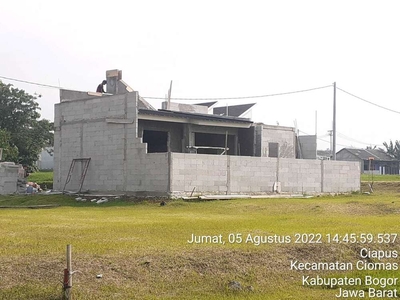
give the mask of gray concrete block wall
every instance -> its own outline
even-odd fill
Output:
[[[137,153],[137,160],[132,160],[128,163],[127,182],[126,190],[133,193],[142,192],[153,192],[166,195],[168,193],[169,185],[169,180],[168,153],[143,153],[141,154]]]
[[[186,193],[190,194],[194,189],[196,194],[197,192],[205,193],[226,193],[227,189],[227,160],[228,156],[215,155],[176,153],[171,153],[172,158],[171,179],[172,177],[171,188],[172,193]]]
[[[81,153],[80,154],[82,158],[91,157],[91,162],[87,173],[87,177],[85,181],[85,186],[89,187],[93,190],[100,190],[112,191],[117,190],[117,186],[122,182],[124,182],[123,162],[124,156],[124,124],[112,124],[104,122],[98,122],[83,124],[82,131],[83,138],[82,139],[83,144]]]
[[[277,160],[272,158],[264,157],[230,157],[230,191],[233,193],[269,193],[273,191],[273,185],[276,180]]]
[[[281,158],[279,161],[279,171],[278,178],[281,185],[282,192],[299,193],[310,193],[321,192],[321,161],[317,160],[289,159],[285,158]]]
[[[262,125],[261,146],[261,156],[267,157],[269,156],[268,149],[268,145],[271,141],[271,143],[279,143],[279,157],[286,158],[295,158],[295,148],[296,150],[295,141],[295,134],[294,129],[290,127]]]
[[[137,92],[127,93],[127,94],[63,102],[56,104],[55,113],[55,148],[54,187],[60,191],[64,186],[71,163],[73,158],[92,158],[84,181],[83,190],[98,191],[123,192],[132,193],[140,191],[168,193],[168,159],[165,153],[161,154],[147,154],[147,146],[137,134],[138,129],[137,110]],[[67,190],[76,191],[79,186],[79,180],[82,169],[81,164],[77,163],[70,181],[67,186]]]
[[[0,163],[0,195],[11,194],[17,192],[17,183],[19,176],[18,174],[19,170],[19,166],[11,162],[2,162],[4,163]]]
[[[350,192],[360,190],[360,181],[359,164],[351,162],[345,162],[281,158],[225,156],[185,154],[172,153],[172,179],[171,190],[173,194],[190,194],[194,188],[197,193],[240,194],[263,194],[273,192],[273,186],[276,181],[281,182],[281,192],[291,193]]]
[[[94,119],[107,118],[123,118],[125,115],[124,107],[125,105],[125,98],[127,95],[132,96],[131,94],[137,94],[135,93],[129,93],[127,94],[118,95],[112,96],[106,96],[70,101],[62,102],[55,105],[56,108],[59,107],[62,109],[57,113],[55,113],[55,121],[58,116],[60,122],[68,123],[69,122],[77,122],[85,120]]]
[[[322,192],[345,192],[360,191],[360,162],[336,161],[322,161],[323,181]]]

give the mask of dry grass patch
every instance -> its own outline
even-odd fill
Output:
[[[271,299],[281,299],[287,289],[293,291],[299,289],[304,295],[308,295],[307,288],[301,287],[300,280],[301,275],[315,275],[316,272],[290,271],[290,259],[305,262],[332,262],[339,261],[354,262],[358,259],[359,245],[297,245],[289,244],[253,250],[218,248],[211,247],[189,251],[182,251],[173,255],[159,250],[146,254],[135,252],[128,256],[121,256],[116,254],[88,256],[83,254],[74,256],[73,267],[80,272],[74,276],[74,289],[81,299],[127,299],[127,295],[133,299],[163,299],[167,298],[190,299],[189,295],[204,299],[222,299],[234,296],[255,299],[265,299],[265,295],[270,295]],[[22,287],[41,285],[61,288],[57,281],[62,279],[60,270],[64,267],[64,261],[58,257],[38,256],[33,261],[28,257],[21,257],[3,261],[1,273],[7,275],[2,282],[0,295],[5,295],[6,291],[22,290]],[[228,290],[228,282],[233,280],[240,282],[245,289],[239,292]],[[327,291],[322,287],[311,292],[319,296],[322,291],[327,296],[335,291]],[[336,276],[338,272],[317,272],[322,276]],[[399,243],[386,248],[400,250]],[[250,292],[245,290],[246,286],[252,286],[255,290]],[[103,274],[101,279],[96,278],[96,274]],[[316,299],[317,298],[300,298],[299,299]],[[32,273],[37,274],[33,279]]]
[[[215,297],[224,298],[232,295],[258,298],[262,299],[263,295],[279,294],[291,285],[298,286],[298,275],[289,270],[289,260],[294,259],[309,261],[321,259],[329,261],[335,260],[337,251],[329,246],[317,247],[313,246],[295,247],[290,244],[277,247],[272,247],[266,250],[260,249],[253,251],[237,249],[220,249],[210,248],[193,251],[183,251],[174,255],[168,254],[160,251],[145,255],[137,253],[122,257],[114,254],[95,256],[75,255],[73,263],[75,269],[80,270],[74,277],[74,290],[84,299],[126,299],[127,295],[135,295],[133,299],[160,298],[167,298],[188,299],[188,291],[191,295],[206,299]],[[21,290],[23,286],[35,286],[41,284],[61,288],[57,281],[62,279],[60,271],[64,265],[63,260],[57,257],[39,256],[33,261],[27,257],[21,257],[3,261],[2,273],[8,275],[2,282],[0,296],[7,291]],[[240,282],[244,289],[239,293],[228,289],[228,282],[233,280]],[[247,286],[252,286],[255,290],[250,292],[245,290]],[[97,273],[104,276],[100,279],[96,278]],[[36,276],[32,277],[33,272]]]

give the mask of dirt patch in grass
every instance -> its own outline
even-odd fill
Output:
[[[352,216],[364,216],[368,215],[370,216],[379,215],[400,214],[400,206],[394,201],[388,203],[388,202],[373,203],[362,200],[353,200],[343,203],[326,203],[328,204],[323,203],[310,209],[314,212],[328,212],[334,214],[338,214]]]
[[[356,201],[350,201],[343,205],[336,205],[334,209],[338,212],[348,215],[368,215],[375,214],[377,213],[374,208],[369,205],[367,205],[364,203]]]
[[[380,181],[376,181],[372,183],[373,192],[376,193],[380,194],[387,193],[393,194],[394,193],[400,193],[400,182],[398,181],[386,181],[378,182]],[[361,191],[364,192],[370,192],[370,189],[369,184],[371,184],[371,182],[363,181],[365,182],[361,182]]]

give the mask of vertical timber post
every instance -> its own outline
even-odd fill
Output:
[[[72,300],[72,255],[71,253],[72,247],[69,243],[69,245],[67,245],[67,252],[66,256],[67,262],[67,267],[64,271],[64,287],[63,300]]]
[[[333,85],[334,89],[333,106],[333,129],[332,127],[333,133],[333,145],[332,150],[333,148],[332,159],[335,160],[336,160],[336,82],[334,82]]]

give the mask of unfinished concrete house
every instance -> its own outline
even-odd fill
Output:
[[[346,192],[360,190],[360,164],[353,162],[325,161],[296,159],[298,143],[294,127],[272,126],[253,122],[248,118],[242,118],[238,107],[217,108],[215,102],[194,105],[174,103],[163,103],[163,109],[155,109],[135,91],[122,81],[122,72],[118,70],[106,71],[107,81],[107,94],[66,90],[60,90],[60,103],[55,105],[54,184],[55,189],[74,191],[109,192],[139,195],[185,195],[193,193],[242,194],[259,194],[270,193],[274,191],[311,193],[320,192]],[[248,109],[242,107],[242,113],[248,115]],[[85,175],[84,183],[80,178]]]

